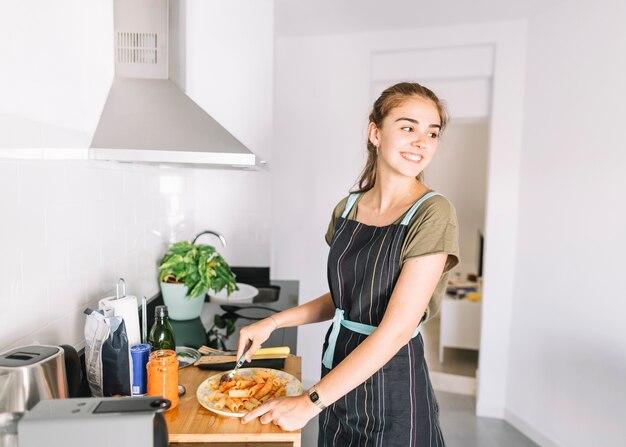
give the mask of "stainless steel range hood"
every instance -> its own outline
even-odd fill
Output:
[[[169,77],[169,0],[114,0],[115,56],[115,77],[90,147],[90,159],[165,163],[180,163],[242,167],[255,165],[255,155],[183,92]]]

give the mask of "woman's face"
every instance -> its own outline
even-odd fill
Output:
[[[381,128],[377,128],[374,124],[370,123],[369,133],[370,141],[378,147],[378,153],[377,166],[381,173],[386,172],[399,174],[405,176],[415,177],[427,167],[436,152],[441,125],[438,111],[436,106],[432,101],[418,97],[411,97],[395,108],[384,118]]]

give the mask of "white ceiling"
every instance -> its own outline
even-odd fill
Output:
[[[509,20],[527,19],[560,0],[275,0],[276,34],[281,35],[304,35],[349,33],[379,30],[403,29]]]

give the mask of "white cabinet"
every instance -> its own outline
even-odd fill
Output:
[[[444,348],[447,347],[479,350],[480,346],[481,306],[481,301],[471,301],[467,299],[454,299],[446,295],[443,300],[440,312],[440,336],[439,359],[440,363],[443,363],[444,357]]]

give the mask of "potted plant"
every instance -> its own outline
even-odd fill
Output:
[[[219,253],[210,245],[195,245],[188,241],[184,241],[173,244],[160,262],[159,267],[159,278],[164,302],[168,307],[170,319],[179,320],[189,320],[199,317],[201,312],[205,293],[211,289],[217,292],[226,289],[229,295],[237,289],[235,277],[229,266]]]

